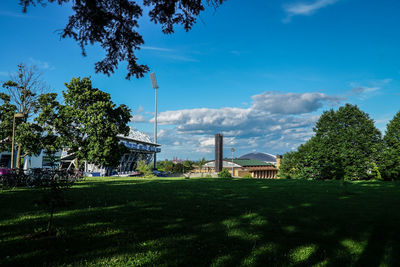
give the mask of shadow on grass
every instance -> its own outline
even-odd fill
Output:
[[[103,181],[99,179],[84,181],[76,185],[67,192],[67,197],[73,200],[73,205],[57,213],[55,223],[62,231],[58,238],[38,239],[24,239],[25,235],[46,224],[46,213],[40,207],[31,207],[37,192],[33,190],[18,190],[11,192],[3,192],[0,197],[2,207],[0,223],[0,264],[21,265],[58,265],[62,264],[83,265],[202,265],[226,266],[239,265],[249,266],[282,265],[309,266],[314,264],[327,265],[399,265],[400,217],[397,211],[400,189],[397,183],[374,183],[366,182],[350,183],[344,186],[337,182],[282,180],[222,179],[148,179],[110,178]]]

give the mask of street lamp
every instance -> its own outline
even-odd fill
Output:
[[[235,149],[233,147],[231,148],[232,156],[232,178],[234,175],[234,162],[233,161]]]
[[[150,74],[150,77],[153,89],[155,90],[155,112],[154,137],[154,142],[156,145],[157,141],[157,89],[159,88],[157,82],[155,75],[155,73],[154,72]],[[154,169],[156,169],[156,153],[158,152],[155,152],[154,155]]]
[[[13,169],[14,165],[14,148],[15,132],[15,118],[20,118],[24,117],[24,114],[22,113],[15,113],[13,117],[13,126],[12,141],[11,158],[11,169]]]

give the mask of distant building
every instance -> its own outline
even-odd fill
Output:
[[[174,164],[181,163],[185,160],[182,159],[177,158],[179,157],[173,157],[172,161]]]
[[[233,162],[229,159],[224,159],[222,162],[222,168],[226,169],[230,172],[232,176],[237,177],[242,177],[246,175],[250,175],[254,178],[272,179],[277,178],[278,168],[273,164],[260,161],[256,160],[242,159],[234,159]],[[212,173],[216,173],[215,166],[215,161],[208,161],[202,168],[198,167],[193,172]]]

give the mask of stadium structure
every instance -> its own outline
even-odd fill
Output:
[[[143,160],[147,163],[150,163],[153,159],[155,153],[161,152],[161,145],[153,142],[152,141],[149,136],[144,133],[131,128],[129,134],[126,136],[122,135],[118,135],[119,141],[129,149],[129,152],[123,155],[117,168],[117,172],[126,174],[135,170],[137,166],[138,161]],[[26,156],[24,159],[24,169],[35,168],[50,168],[50,159],[45,151],[41,151],[39,155],[35,156]],[[57,163],[56,167],[60,166],[64,168],[78,168],[74,153],[69,153],[67,148],[60,151],[55,154]],[[102,166],[97,166],[84,161],[84,170],[87,175],[96,176],[106,175],[107,170]],[[10,167],[11,163],[11,159],[10,152],[0,153],[0,163],[5,167]]]
[[[121,135],[117,135],[121,143],[125,145],[130,151],[121,157],[119,165],[116,170],[118,174],[129,174],[136,170],[137,164],[140,160],[144,160],[148,164],[153,160],[155,153],[161,152],[160,144],[157,144],[151,141],[150,137],[144,133],[131,128],[129,133],[127,136]],[[91,176],[102,176],[106,175],[107,171],[105,167],[92,164],[85,162],[84,165],[84,171],[86,175]],[[75,158],[73,154],[68,154],[68,150],[64,150],[60,160],[64,167],[69,168],[75,164]]]

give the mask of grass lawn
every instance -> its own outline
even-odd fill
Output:
[[[357,182],[344,185],[336,181],[227,179],[201,178],[197,179],[169,178],[150,179],[136,178],[90,178],[69,188],[66,196],[72,201],[69,206],[57,211],[54,221],[59,233],[57,237],[32,238],[32,233],[45,226],[48,218],[45,208],[33,204],[39,197],[39,189],[18,189],[0,192],[0,265],[86,265],[93,266],[110,265],[133,266],[268,266],[297,265],[342,266],[346,265],[367,266],[400,266],[400,183],[390,182]]]

